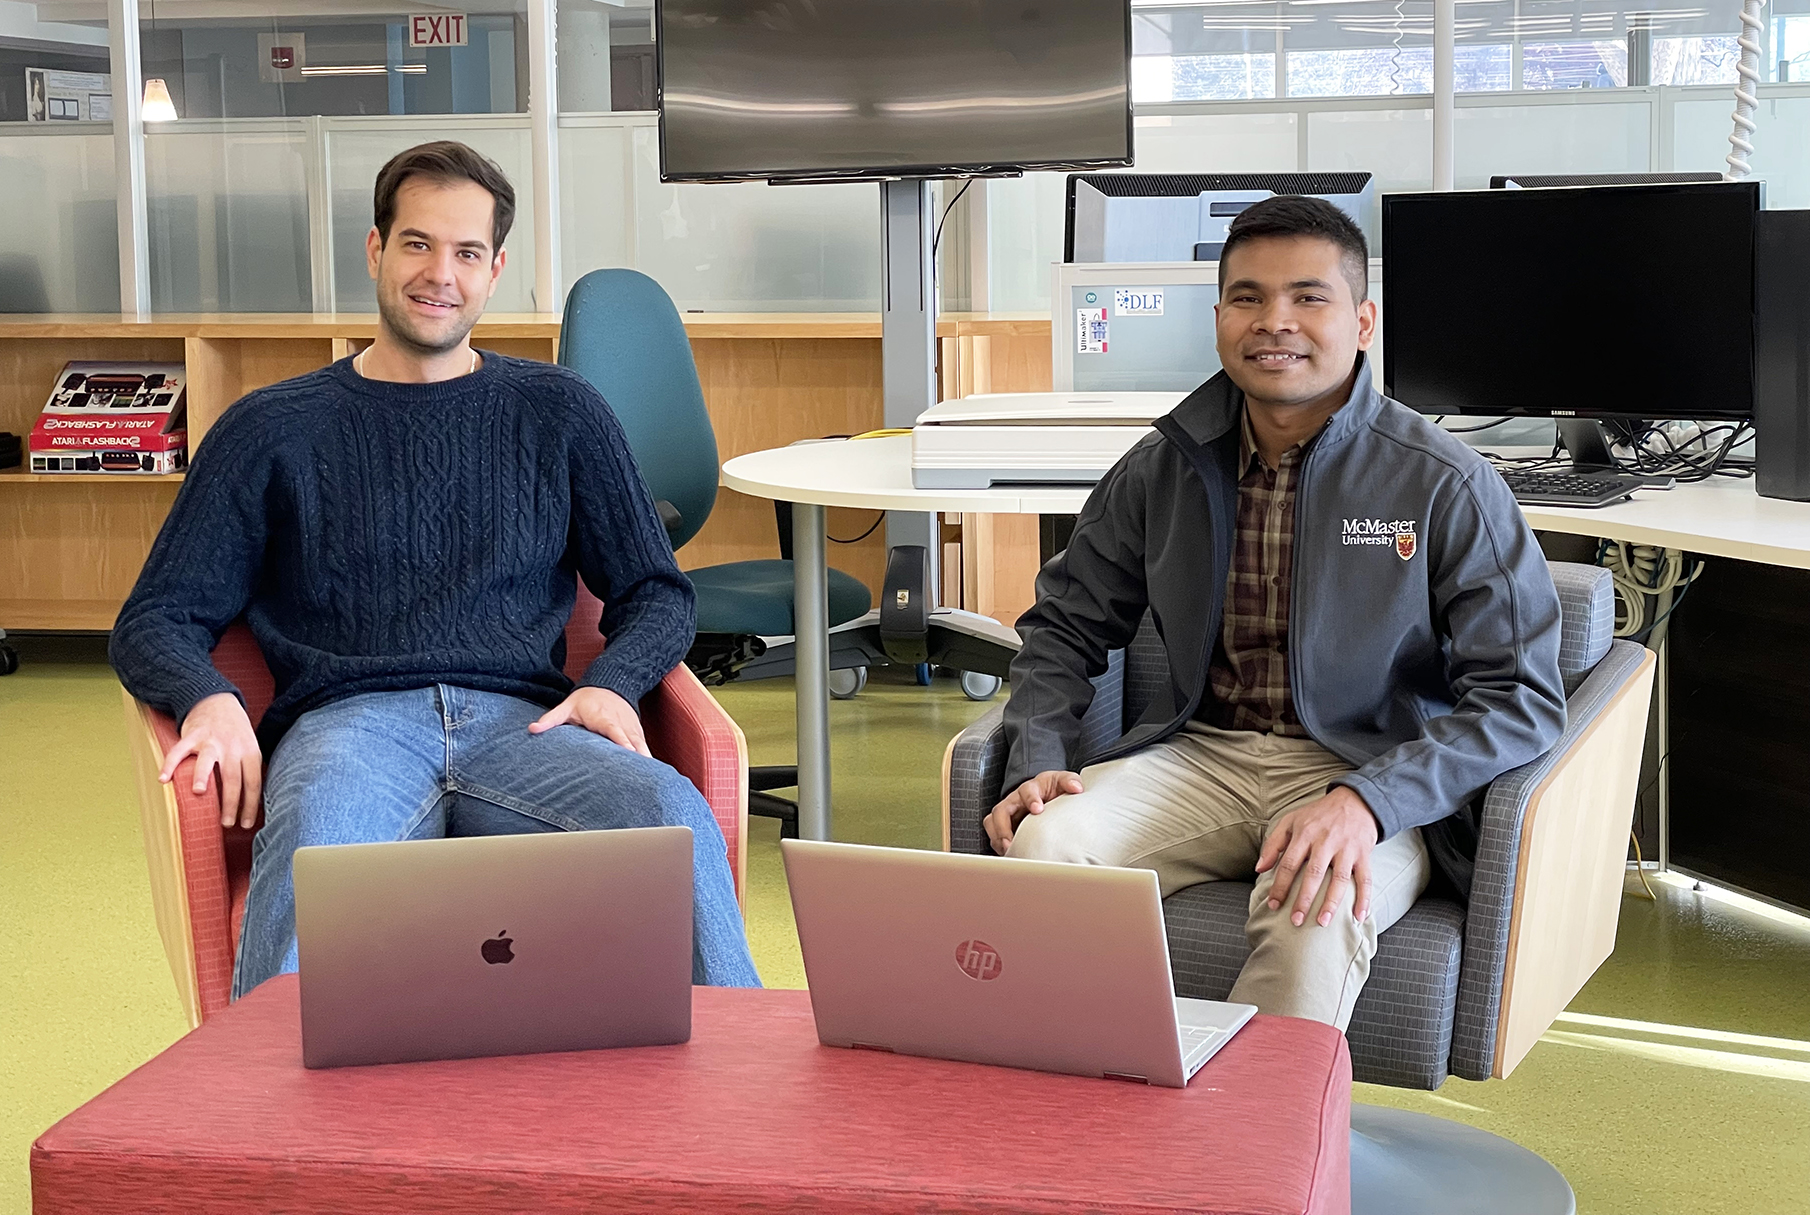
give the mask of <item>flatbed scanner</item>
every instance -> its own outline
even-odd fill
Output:
[[[1187,393],[1142,391],[977,394],[937,404],[919,416],[912,430],[912,476],[917,489],[983,489],[998,483],[1094,483],[1149,432],[1155,419],[1171,411]]]

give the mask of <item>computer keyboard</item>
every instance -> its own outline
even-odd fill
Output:
[[[1504,470],[1502,474],[1517,501],[1525,504],[1600,507],[1624,500],[1646,483],[1640,477],[1615,472],[1527,471]]]

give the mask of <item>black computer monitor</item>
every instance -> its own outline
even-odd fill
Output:
[[[1758,182],[1385,194],[1382,207],[1383,360],[1386,392],[1423,413],[1599,419],[1685,419],[1743,421],[1751,417],[1754,397],[1754,228],[1763,197]]]
[[[1664,172],[1656,173],[1563,174],[1552,175],[1522,174],[1491,176],[1490,183],[1491,189],[1651,184],[1669,184],[1722,182],[1725,175],[1715,172]]]
[[[1064,262],[1086,263],[1218,261],[1231,220],[1254,203],[1275,195],[1302,195],[1322,198],[1343,210],[1364,230],[1370,233],[1374,199],[1373,175],[1365,172],[1326,173],[1227,173],[1203,174],[1090,173],[1069,175],[1067,186]]]

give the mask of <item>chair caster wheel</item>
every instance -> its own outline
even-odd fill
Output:
[[[833,670],[829,672],[828,685],[830,695],[833,699],[842,700],[853,699],[868,683],[868,670],[866,666]]]
[[[18,669],[19,661],[17,652],[9,646],[0,644],[0,676],[12,674]]]
[[[961,690],[968,699],[975,701],[987,701],[997,693],[1003,681],[998,677],[976,672],[961,672],[960,679]]]
[[[918,686],[929,686],[932,681],[932,669],[930,664],[926,662],[915,664],[915,681]]]

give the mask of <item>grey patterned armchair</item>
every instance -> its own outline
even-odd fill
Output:
[[[1551,565],[1564,613],[1561,662],[1568,699],[1568,725],[1556,745],[1539,759],[1500,776],[1480,799],[1476,865],[1468,906],[1430,892],[1384,934],[1348,1031],[1355,1080],[1434,1090],[1451,1074],[1474,1080],[1507,1076],[1613,948],[1653,672],[1654,656],[1641,644],[1612,640],[1614,605],[1610,575],[1596,566]],[[1183,996],[1224,1000],[1249,952],[1244,933],[1249,883],[1198,884],[1169,896],[1164,906],[1176,991]],[[981,820],[998,800],[1006,752],[1000,705],[958,736],[945,756],[946,846],[962,852],[990,852]],[[1168,677],[1164,649],[1148,622],[1126,651],[1115,653],[1084,722],[1084,748],[1093,751],[1116,739]]]

